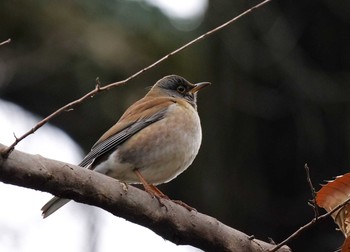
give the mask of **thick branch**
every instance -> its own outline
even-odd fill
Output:
[[[192,245],[207,251],[233,251],[237,252],[258,251],[266,251],[273,248],[273,245],[254,239],[243,233],[225,225],[214,218],[194,211],[190,212],[184,208],[168,200],[164,200],[164,206],[160,205],[158,201],[145,192],[134,187],[130,186],[126,189],[123,185],[111,178],[77,166],[45,158],[39,155],[32,155],[14,150],[6,160],[0,154],[0,181],[11,184],[48,192],[59,196],[73,199],[80,202],[100,207],[113,214],[149,228],[166,239],[178,244],[185,244]],[[288,247],[283,246],[279,251],[291,251]],[[0,151],[7,147],[0,144]]]

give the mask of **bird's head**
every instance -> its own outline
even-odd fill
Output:
[[[156,83],[151,89],[147,95],[157,95],[168,96],[176,98],[182,98],[189,102],[192,106],[196,108],[196,102],[197,92],[211,83],[207,82],[204,82],[193,84],[188,81],[182,77],[175,75],[170,75],[164,77],[158,81]]]

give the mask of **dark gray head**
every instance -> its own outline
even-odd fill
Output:
[[[196,104],[197,92],[211,83],[207,82],[204,82],[193,84],[188,81],[182,77],[175,75],[170,75],[164,77],[158,81],[152,88],[149,93],[156,92],[156,93],[160,92],[166,95],[176,98],[183,98],[195,108],[196,108]]]

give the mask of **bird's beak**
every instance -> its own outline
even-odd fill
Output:
[[[194,84],[194,86],[189,92],[193,94],[197,93],[197,92],[203,88],[208,86],[212,84],[209,82],[202,82],[200,83]]]

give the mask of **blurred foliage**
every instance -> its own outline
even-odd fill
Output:
[[[174,56],[126,85],[102,94],[55,119],[54,123],[66,131],[87,151],[94,142],[121,114],[132,102],[143,96],[146,88],[165,75],[175,73],[183,76],[193,82],[210,81],[214,84],[199,95],[199,108],[203,129],[203,142],[200,154],[189,170],[174,181],[161,187],[171,197],[180,199],[202,212],[212,215],[225,223],[262,239],[272,238],[277,242],[285,238],[313,217],[313,212],[306,202],[312,197],[305,177],[304,162],[309,164],[313,181],[317,185],[325,180],[349,171],[350,114],[350,2],[326,0],[312,1],[274,1],[211,37]],[[96,76],[104,84],[124,79],[195,37],[224,22],[250,7],[258,1],[222,0],[210,2],[202,23],[192,31],[178,31],[160,10],[141,1],[0,1],[1,24],[0,41],[12,38],[12,43],[0,48],[0,97],[12,101],[43,117],[94,88]],[[289,245],[296,251],[332,251],[342,244],[342,234],[334,232],[335,225],[329,220],[309,230]]]

